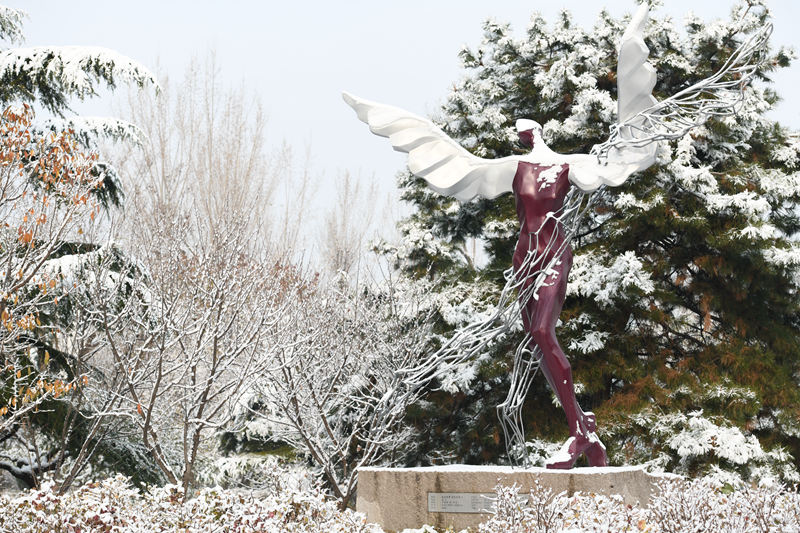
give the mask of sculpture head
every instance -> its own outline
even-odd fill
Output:
[[[536,140],[541,138],[542,130],[542,126],[535,121],[528,119],[518,119],[516,122],[516,127],[520,142],[524,146],[528,148],[533,148]]]

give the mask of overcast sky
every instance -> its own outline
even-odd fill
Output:
[[[452,84],[461,74],[457,54],[463,44],[477,45],[481,38],[481,22],[490,16],[511,23],[518,34],[524,31],[533,10],[552,20],[562,8],[571,10],[578,24],[590,28],[603,4],[617,17],[636,8],[634,0],[540,0],[444,1],[422,0],[386,1],[370,0],[348,1],[200,1],[140,0],[123,2],[110,0],[8,0],[12,6],[24,9],[31,16],[26,24],[27,45],[95,45],[109,47],[154,68],[157,60],[172,79],[180,79],[188,60],[214,49],[224,77],[233,84],[244,82],[260,95],[269,118],[270,140],[276,144],[284,138],[299,148],[310,144],[316,169],[327,181],[344,169],[376,178],[390,187],[395,173],[404,166],[404,157],[392,151],[386,142],[372,135],[341,100],[341,90],[424,114],[435,110]],[[793,0],[769,1],[775,20],[773,43],[796,46],[800,41],[796,25],[800,17],[800,3]],[[669,0],[656,12],[671,14],[679,25],[689,10],[706,19],[728,17],[732,1]],[[783,123],[800,130],[800,106],[794,93],[800,82],[800,64],[777,76],[779,93],[791,101],[783,103],[777,113]],[[86,114],[110,114],[108,101],[78,108]]]

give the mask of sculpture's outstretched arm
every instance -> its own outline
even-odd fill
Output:
[[[345,92],[342,97],[356,112],[359,119],[368,124],[374,134],[388,138],[395,150],[408,153],[408,168],[415,175],[425,179],[429,187],[440,194],[451,196],[465,202],[476,196],[493,198],[511,190],[519,158],[513,157],[491,160],[474,156],[450,138],[439,128],[427,119],[398,108],[362,99]]]

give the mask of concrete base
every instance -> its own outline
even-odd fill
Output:
[[[521,486],[520,494],[526,494],[536,481],[558,493],[565,491],[570,495],[576,492],[588,492],[607,495],[621,495],[627,504],[647,505],[656,485],[657,476],[650,475],[640,467],[577,468],[570,470],[527,469],[496,466],[448,465],[450,466],[410,468],[360,468],[359,473],[356,509],[366,515],[368,521],[379,524],[387,531],[401,531],[407,528],[418,528],[427,523],[441,529],[452,527],[457,531],[470,527],[474,528],[487,519],[491,503],[484,495],[493,496],[496,484]]]

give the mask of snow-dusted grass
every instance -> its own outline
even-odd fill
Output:
[[[0,531],[29,532],[150,532],[163,531],[204,532],[219,531],[234,532],[383,533],[379,526],[367,523],[363,515],[347,510],[343,511],[319,489],[278,489],[274,492],[260,493],[206,488],[184,502],[179,487],[169,486],[140,493],[122,477],[113,477],[98,483],[87,484],[63,496],[55,495],[51,485],[15,495],[0,495]],[[590,532],[709,533],[800,532],[800,493],[777,486],[767,487],[742,486],[736,489],[708,478],[691,481],[667,480],[662,483],[661,491],[646,508],[628,506],[619,498],[588,494],[556,494],[544,487],[536,487],[531,493],[530,505],[526,505],[517,487],[498,487],[495,515],[479,526],[479,533]],[[427,526],[413,531],[433,533],[437,530]]]

